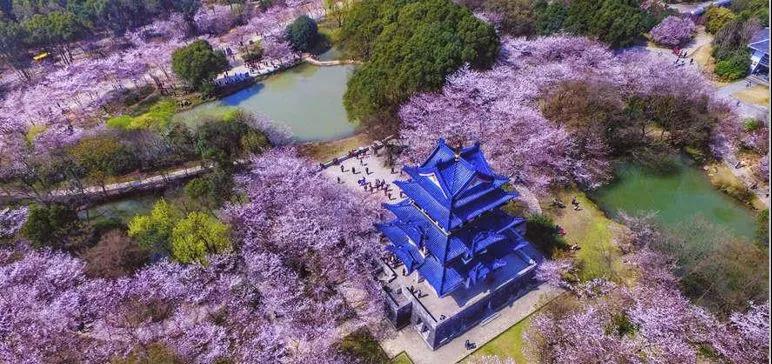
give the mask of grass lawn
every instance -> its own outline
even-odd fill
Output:
[[[526,357],[523,351],[523,334],[530,324],[533,314],[517,323],[475,351],[461,362],[468,363],[470,358],[478,358],[484,356],[497,356],[501,358],[510,358],[514,359],[516,363],[526,363],[530,362]]]
[[[569,244],[577,244],[580,248],[576,253],[575,260],[580,269],[579,278],[585,281],[597,278],[605,278],[613,280],[618,280],[626,278],[627,274],[621,259],[621,252],[615,241],[615,236],[621,236],[623,227],[610,219],[581,191],[571,190],[567,191],[560,191],[552,195],[562,201],[567,206],[562,209],[554,207],[550,207],[544,211],[554,219],[555,223],[561,226],[566,232],[565,238]],[[570,202],[575,196],[580,205],[581,210],[575,211]],[[550,203],[542,203],[544,207]]]
[[[755,85],[755,86],[741,90],[732,94],[734,96],[738,99],[746,103],[764,106],[768,106],[770,102],[769,87],[764,86],[760,85]]]
[[[403,352],[392,358],[389,362],[389,364],[413,364],[413,362],[410,358],[407,353]]]

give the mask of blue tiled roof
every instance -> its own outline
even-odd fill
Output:
[[[444,296],[461,287],[464,281],[461,275],[452,267],[445,267],[433,258],[428,258],[418,269],[421,274],[435,290],[439,296]]]
[[[411,271],[416,268],[441,297],[460,287],[474,284],[505,263],[500,257],[531,246],[523,237],[525,219],[510,216],[499,210],[500,206],[517,197],[517,193],[505,191],[502,187],[508,182],[508,178],[495,174],[488,164],[478,144],[456,151],[441,141],[422,166],[404,168],[411,180],[395,182],[408,198],[395,204],[383,205],[397,217],[393,221],[377,226],[392,243],[389,248],[406,266]]]

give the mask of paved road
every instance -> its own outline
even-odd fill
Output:
[[[733,96],[734,93],[746,89],[747,80],[739,80],[717,89],[716,94],[722,97],[732,100],[737,109],[739,115],[744,118],[749,117],[753,117],[766,122],[769,124],[768,116],[769,110],[769,104],[766,107],[758,105],[743,102]]]

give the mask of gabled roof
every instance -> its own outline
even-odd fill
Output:
[[[409,198],[394,204],[383,205],[396,216],[394,220],[377,226],[391,242],[387,249],[403,262],[408,272],[418,271],[434,289],[439,296],[445,296],[462,287],[468,287],[485,278],[506,263],[502,258],[514,253],[520,257],[517,264],[528,265],[521,250],[531,246],[522,235],[525,231],[525,220],[502,212],[499,207],[517,196],[516,192],[504,191],[503,186],[508,182],[508,178],[498,175],[491,169],[478,144],[466,148],[454,150],[440,140],[437,146],[424,163],[419,166],[404,168],[411,180],[394,182]]]
[[[470,220],[517,197],[516,192],[506,192],[501,188],[509,181],[506,177],[494,174],[478,145],[454,151],[441,138],[436,148],[422,165],[415,167],[405,167],[404,171],[412,178],[408,181],[398,181],[394,183],[442,228],[449,231]]]

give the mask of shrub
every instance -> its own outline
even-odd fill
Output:
[[[745,50],[740,50],[735,52],[730,56],[716,63],[715,70],[716,75],[727,81],[731,81],[740,79],[744,77],[748,74],[751,62],[749,53]]]
[[[567,249],[568,245],[559,232],[559,228],[550,217],[542,214],[533,214],[528,216],[526,231],[526,237],[530,242],[534,244],[548,257],[553,257],[558,251]]]
[[[306,52],[310,50],[314,45],[319,36],[318,31],[318,27],[315,21],[306,15],[302,15],[294,20],[285,30],[286,36],[295,51]]]
[[[678,46],[686,42],[692,38],[695,28],[695,24],[689,18],[681,18],[674,16],[669,16],[652,29],[650,33],[654,41],[659,44],[667,46]]]
[[[62,247],[66,245],[69,235],[76,229],[78,220],[77,213],[70,207],[60,204],[41,205],[34,204],[29,207],[27,220],[21,231],[22,235],[30,241],[33,246],[38,247],[47,246],[58,247]]]
[[[717,33],[721,28],[732,20],[736,17],[734,13],[730,10],[726,8],[720,7],[710,7],[705,14],[705,21],[706,31],[712,34]]]

